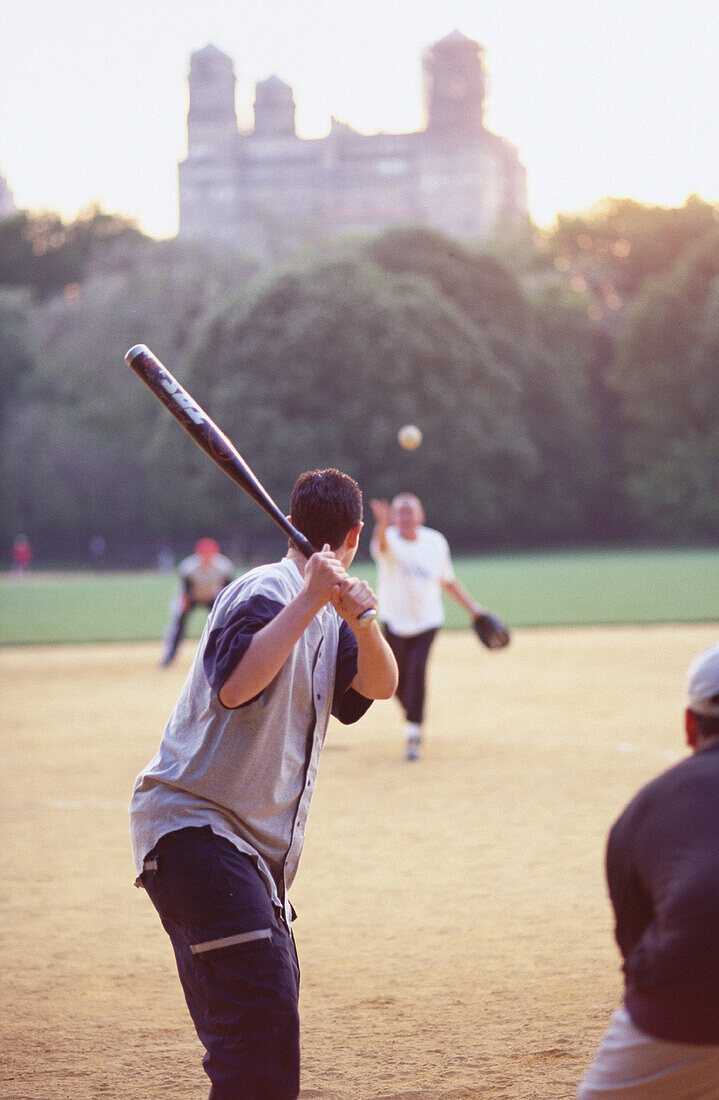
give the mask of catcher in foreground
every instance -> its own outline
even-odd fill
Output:
[[[441,592],[445,593],[472,615],[472,626],[482,643],[489,649],[504,648],[510,640],[509,631],[499,618],[480,606],[455,577],[448,542],[440,533],[424,525],[424,510],[418,498],[410,493],[401,493],[390,503],[385,500],[372,500],[371,507],[376,522],[369,550],[378,567],[378,605],[385,635],[396,658],[399,670],[399,682],[396,694],[406,716],[405,755],[407,760],[417,760],[420,754],[424,711],[426,668],[431,645],[444,620]]]

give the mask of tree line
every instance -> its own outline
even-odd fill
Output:
[[[276,551],[277,539],[266,518],[208,461],[122,362],[133,343],[147,343],[233,440],[283,508],[298,471],[332,464],[356,476],[368,498],[410,489],[422,497],[430,523],[446,532],[457,551],[628,543],[699,544],[714,541],[718,504],[719,211],[693,197],[674,210],[610,198],[582,216],[561,216],[548,233],[528,224],[480,245],[460,241],[425,227],[406,225],[312,245],[268,267],[228,249],[148,239],[130,221],[93,209],[68,225],[53,215],[22,212],[0,221],[0,465],[6,501],[0,515],[1,538],[7,549],[18,531],[28,534],[43,560],[61,563],[87,559],[91,546],[111,564],[150,564],[161,550],[183,554],[200,534],[211,533],[243,560]],[[420,425],[425,441],[412,453],[398,447],[397,430],[406,422]]]

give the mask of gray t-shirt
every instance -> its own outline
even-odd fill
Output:
[[[357,721],[371,703],[349,687],[358,667],[356,638],[331,605],[325,606],[306,629],[275,678],[257,697],[237,708],[225,708],[217,696],[225,680],[246,651],[253,635],[299,593],[303,582],[297,567],[286,557],[281,562],[256,568],[221,591],[210,614],[196,656],[155,756],[136,780],[130,806],[130,826],[136,872],[141,874],[144,858],[165,833],[186,827],[207,825],[255,860],[273,901],[289,922],[291,910],[286,893],[296,874],[321,751],[331,713],[346,723]]]

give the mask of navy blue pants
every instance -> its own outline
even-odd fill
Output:
[[[146,857],[141,880],[171,940],[187,1004],[198,1035],[206,1050],[202,1063],[212,1083],[209,1100],[296,1100],[299,1093],[299,969],[293,939],[278,919],[264,883],[252,859],[239,852],[231,842],[214,834],[209,827],[183,829],[166,834]]]
[[[208,611],[212,609],[213,601],[196,601],[181,595],[175,602],[172,609],[171,618],[165,633],[162,664],[167,665],[173,660],[185,634],[187,620],[191,612],[198,606],[205,607]]]
[[[431,646],[437,633],[437,629],[431,629],[416,635],[408,636],[395,635],[385,624],[384,634],[397,662],[399,676],[396,695],[404,711],[407,721],[419,724],[423,721],[426,684],[426,668]]]

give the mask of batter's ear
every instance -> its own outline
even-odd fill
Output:
[[[345,540],[345,544],[348,549],[356,549],[358,545],[360,536],[364,523],[361,521],[352,527],[348,533]]]
[[[695,717],[691,710],[688,707],[685,711],[685,722],[686,740],[687,744],[692,750],[696,750],[699,733]]]

